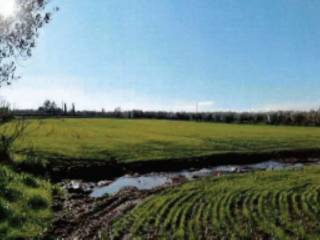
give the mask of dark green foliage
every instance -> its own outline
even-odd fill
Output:
[[[48,203],[46,199],[45,199],[41,196],[35,195],[37,196],[32,196],[28,201],[28,206],[35,210],[38,210],[43,209],[48,207]]]

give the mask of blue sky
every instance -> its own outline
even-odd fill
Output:
[[[1,89],[1,94],[18,108],[38,107],[47,97],[57,101],[75,102],[78,109],[113,109],[119,105],[124,109],[165,110],[175,110],[194,111],[197,101],[202,111],[227,110],[309,109],[320,107],[320,13],[320,1],[313,0],[160,0],[56,0],[52,1],[62,9],[55,15],[53,21],[42,31],[38,46],[32,58],[26,62],[20,62],[18,70],[22,77],[10,87]]]

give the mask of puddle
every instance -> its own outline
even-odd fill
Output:
[[[291,164],[287,164],[274,161],[267,161],[269,162],[265,162],[249,165],[249,167],[251,167],[252,169],[261,170],[281,170],[286,168]]]
[[[117,179],[110,184],[106,186],[100,187],[95,187],[90,195],[92,197],[101,197],[106,194],[112,194],[116,193],[123,188],[128,187],[135,187],[141,190],[148,190],[157,187],[163,186],[169,184],[173,183],[173,178],[179,177],[183,177],[187,179],[187,180],[191,180],[202,177],[218,175],[223,174],[229,174],[236,173],[253,171],[258,170],[272,170],[295,169],[300,169],[304,167],[304,165],[300,163],[296,164],[290,164],[282,163],[274,161],[268,161],[256,164],[244,165],[231,165],[214,167],[210,168],[206,168],[199,170],[184,170],[179,172],[157,173],[149,174],[136,177],[132,176],[124,176]]]
[[[100,197],[106,194],[113,194],[117,192],[121,189],[125,187],[135,187],[139,189],[140,190],[148,190],[157,187],[172,183],[171,177],[163,175],[164,176],[156,175],[149,175],[151,176],[129,177],[121,177],[117,179],[109,185],[104,187],[98,187],[94,189],[90,196],[93,197]]]

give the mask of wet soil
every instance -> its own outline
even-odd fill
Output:
[[[96,199],[88,197],[88,195],[80,193],[68,193],[64,199],[55,198],[55,202],[54,207],[56,211],[55,219],[51,227],[43,239],[63,239],[68,240],[79,239],[77,240],[86,239],[98,239],[100,229],[106,229],[111,222],[126,212],[131,209],[143,199],[149,195],[160,190],[158,188],[151,191],[140,191],[131,187],[130,189],[124,189],[117,194],[113,196]]]

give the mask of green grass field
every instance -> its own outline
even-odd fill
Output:
[[[312,127],[299,127],[252,125],[219,124],[177,121],[147,120],[91,119],[48,119],[46,120],[30,120],[26,135],[23,141],[18,141],[15,146],[16,151],[31,150],[47,154],[58,155],[68,158],[109,159],[113,159],[124,162],[141,160],[179,158],[208,155],[229,152],[252,152],[306,149],[320,149],[320,128]]]
[[[8,168],[0,165],[0,239],[33,239],[43,233],[51,220],[52,215],[50,207],[52,202],[51,191],[51,185],[46,181],[38,179],[26,174],[19,174],[14,172]]]
[[[240,175],[232,175],[218,178],[212,177],[187,183],[177,187],[165,190],[148,198],[142,203],[114,223],[110,229],[105,235],[107,239],[149,239],[289,239],[320,239],[320,167],[309,167],[303,170],[296,170],[258,172]]]
[[[174,188],[169,188],[148,198],[113,224],[111,232],[106,232],[107,239],[119,239],[126,237],[125,239],[271,239],[320,239],[320,225],[318,221],[320,217],[320,167],[309,167],[304,170],[290,171],[260,172],[216,178],[212,177],[187,183]],[[275,152],[283,150],[309,150],[320,149],[320,128],[312,127],[301,127],[223,124],[178,121],[154,120],[86,119],[46,119],[42,120],[28,120],[28,126],[23,138],[15,142],[13,150],[18,161],[24,157],[26,152],[32,152],[39,156],[57,156],[72,167],[76,162],[70,159],[82,159],[107,161],[114,160],[125,163],[135,161],[193,157],[225,153],[242,153]],[[33,238],[43,232],[51,219],[51,186],[48,182],[37,179],[25,174],[17,174],[5,167],[0,167],[0,239]]]

